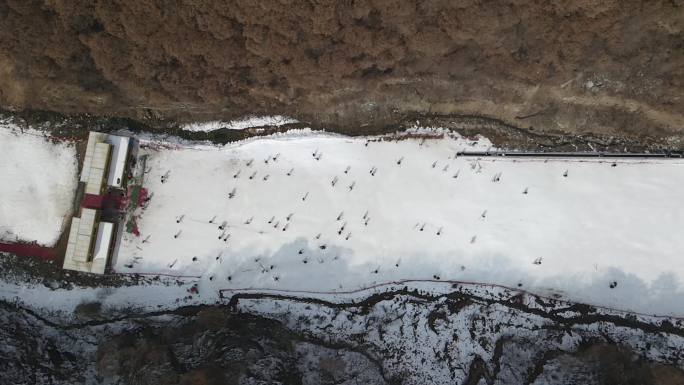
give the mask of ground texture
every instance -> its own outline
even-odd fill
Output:
[[[0,241],[11,242],[36,242],[41,245],[53,246],[70,222],[77,185],[77,162],[75,145],[63,142],[55,142],[44,132],[36,130],[22,130],[17,126],[0,121]]]
[[[0,3],[0,105],[13,110],[40,109],[70,113],[81,112],[141,118],[155,124],[157,117],[191,121],[238,117],[250,113],[285,114],[322,128],[356,130],[386,126],[417,115],[483,116],[495,118],[529,132],[586,134],[635,138],[663,147],[682,149],[683,88],[682,4],[675,1],[632,2],[579,0],[550,4],[538,1],[499,2],[445,1],[432,2],[383,0],[352,2],[248,1],[191,3],[170,6],[162,1],[115,2],[12,0]]]
[[[550,384],[647,384],[676,385],[684,380],[684,330],[681,320],[639,317],[619,312],[607,312],[588,306],[538,298],[513,291],[444,284],[444,294],[430,294],[419,287],[392,290],[352,301],[330,302],[315,298],[294,298],[258,293],[238,293],[213,307],[211,295],[196,294],[178,304],[169,303],[159,290],[168,297],[177,285],[172,281],[117,282],[101,280],[94,289],[80,286],[89,279],[84,275],[65,275],[58,269],[43,268],[43,274],[34,274],[39,269],[11,256],[0,256],[4,277],[0,294],[0,377],[5,383],[28,384],[226,384],[282,383],[287,384]],[[12,297],[13,287],[27,295]],[[66,296],[81,300],[67,305]],[[146,306],[129,305],[142,300],[147,302]]]
[[[178,4],[157,0],[104,2],[51,0],[7,0],[0,2],[0,111],[27,130],[33,123],[61,138],[85,137],[88,130],[146,129],[221,143],[293,128],[314,127],[354,135],[385,133],[417,125],[452,128],[469,138],[481,133],[499,148],[570,151],[655,151],[684,149],[684,59],[682,5],[676,1],[629,2],[580,0],[553,3],[533,0],[495,2],[459,1],[206,1]],[[684,365],[682,319],[633,314],[532,295],[518,289],[444,282],[443,274],[470,274],[475,258],[451,263],[449,271],[419,271],[434,282],[399,283],[344,295],[330,295],[244,290],[227,278],[246,284],[304,283],[313,279],[335,287],[341,282],[323,280],[336,269],[315,240],[318,232],[332,233],[325,247],[337,241],[366,243],[375,230],[336,234],[337,214],[353,215],[359,228],[366,209],[346,210],[336,195],[318,196],[321,219],[304,210],[253,212],[258,203],[289,197],[275,183],[288,170],[265,160],[279,151],[267,151],[254,159],[263,200],[249,200],[248,155],[238,151],[202,172],[231,171],[218,189],[222,199],[234,188],[245,212],[215,205],[206,209],[187,199],[193,193],[181,190],[182,209],[170,213],[155,205],[192,180],[188,167],[173,167],[166,183],[158,187],[171,151],[149,152],[156,178],[147,214],[149,242],[129,241],[138,259],[118,261],[139,269],[171,254],[143,254],[175,239],[203,238],[202,253],[197,256],[178,246],[188,271],[205,259],[196,279],[121,274],[100,277],[63,271],[58,266],[0,254],[0,382],[24,384],[117,383],[220,384],[224,383],[351,384],[682,384]],[[680,264],[645,263],[638,258],[677,243],[675,225],[657,232],[658,225],[681,221],[681,208],[664,209],[669,180],[649,171],[630,176],[633,164],[555,165],[532,176],[506,168],[496,183],[494,163],[464,167],[471,181],[493,186],[473,200],[484,204],[498,188],[510,188],[505,197],[512,210],[475,209],[457,236],[466,243],[447,244],[450,249],[496,243],[496,227],[501,219],[563,219],[561,213],[540,209],[532,217],[520,200],[534,176],[554,182],[531,187],[528,198],[552,199],[558,192],[580,209],[565,213],[574,225],[586,224],[587,236],[609,235],[597,245],[613,244],[637,252],[620,261],[630,274],[597,279],[607,304],[645,276],[656,281],[654,297],[631,291],[634,300],[644,305],[681,303],[672,274]],[[9,201],[30,202],[16,192],[48,202],[32,180],[15,173],[31,158],[8,136],[0,138],[0,175],[25,184],[20,190],[2,181],[0,211],[0,236],[15,239],[17,234],[50,242],[59,227],[54,210],[40,226],[22,222],[43,213],[45,206],[16,207]],[[230,221],[244,247],[252,246],[275,214],[292,227],[271,237],[304,228],[303,241],[284,248],[291,265],[266,264],[252,254],[239,263],[216,265],[217,228],[203,229],[214,214]],[[179,127],[205,127],[197,122],[231,120],[249,115],[280,115],[283,126],[243,130],[184,131]],[[421,160],[419,182],[410,185],[428,194],[450,194],[447,188],[427,188],[452,176],[457,160],[445,159]],[[426,218],[409,222],[422,248],[434,246],[440,226],[451,235],[453,218],[441,218],[432,202],[424,200]],[[527,275],[506,278],[515,284],[555,265],[555,273],[567,266],[599,270],[584,253],[578,265],[540,255],[527,255],[517,249]],[[377,189],[362,166],[355,180],[342,173],[352,160],[340,161],[326,178],[319,168],[309,167],[322,192],[337,175],[340,188]],[[364,282],[407,263],[382,257],[383,266],[371,266],[365,256],[348,252],[346,262]],[[62,157],[41,137],[29,151],[53,162],[43,170],[56,171]],[[610,200],[612,194],[650,196],[648,213]],[[296,176],[304,162],[330,162],[341,143],[316,160],[303,148],[301,161],[288,155]],[[546,224],[542,227],[568,248],[583,246],[563,238],[564,229]],[[383,164],[376,175],[394,175],[384,183],[399,190],[406,186],[400,173],[387,174]],[[593,178],[572,191],[558,190],[562,183],[586,179],[588,169]],[[609,221],[594,229],[581,213],[590,211]],[[599,179],[620,173],[620,193]],[[180,158],[203,165],[188,152],[176,150]],[[634,230],[628,240],[611,237],[625,229]],[[369,208],[371,227],[384,219]],[[371,158],[354,159],[353,173]],[[197,186],[194,197],[214,194]],[[589,193],[608,205],[583,199]],[[239,185],[230,177],[243,168]],[[535,236],[519,229],[520,241]],[[18,208],[32,215],[12,216]],[[169,269],[166,259],[155,266]],[[66,186],[52,185],[51,194]]]

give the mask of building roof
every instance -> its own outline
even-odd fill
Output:
[[[88,182],[91,175],[93,159],[94,159],[97,145],[102,143],[111,145],[110,155],[111,153],[111,160],[109,163],[107,175],[107,185],[118,188],[122,187],[125,174],[125,166],[128,155],[128,151],[130,140],[128,137],[90,131],[80,178],[81,182]]]
[[[88,262],[93,235],[97,210],[89,209],[84,208],[82,211],[74,250],[73,259],[79,262]]]
[[[95,247],[94,247],[92,263],[90,271],[99,274],[103,274],[105,270],[109,254],[109,247],[110,247],[113,234],[114,224],[107,222],[100,222],[95,242]]]
[[[76,241],[78,233],[78,229],[80,224],[80,218],[74,217],[73,216],[71,224],[66,251],[63,268],[73,270],[81,270],[81,264],[75,261],[73,257],[74,256]]]
[[[83,182],[87,182],[89,177],[90,170],[90,166],[95,149],[95,144],[106,141],[105,140],[108,134],[92,131],[89,134],[84,160],[81,172],[80,181]]]
[[[108,135],[107,142],[112,145],[113,149],[112,150],[110,166],[108,176],[107,185],[119,188],[123,185],[126,161],[128,156],[129,138],[120,136]]]
[[[99,195],[101,192],[108,166],[111,145],[104,143],[95,143],[93,154],[91,158],[85,192],[88,194]]]
[[[106,267],[109,255],[109,249],[114,231],[114,224],[107,222],[96,223],[97,210],[82,208],[81,218],[74,217],[72,220],[63,267],[65,269],[103,274]],[[97,232],[95,232],[95,226],[97,223]]]
[[[63,267],[67,269],[103,274],[107,264],[114,228],[114,223],[102,222],[98,223],[98,209],[101,208],[103,198],[101,194],[105,183],[110,186],[119,188],[123,185],[130,138],[91,131],[89,135],[80,180],[85,183],[85,192],[80,219],[75,216],[72,220]]]

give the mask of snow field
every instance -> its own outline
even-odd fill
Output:
[[[254,127],[273,126],[279,126],[298,122],[297,120],[287,117],[279,115],[273,116],[252,116],[241,119],[226,122],[222,121],[215,121],[200,123],[193,123],[182,126],[182,129],[186,131],[199,132],[209,132],[224,128],[232,130],[241,130]]]
[[[19,127],[12,124],[0,122],[0,198],[0,240],[9,242],[24,241],[30,242],[35,241],[41,245],[52,246],[58,239],[72,210],[72,204],[77,184],[77,158],[74,146],[67,143],[55,143],[38,131],[32,130],[19,131]]]
[[[684,163],[673,160],[644,161],[595,159],[559,160],[455,157],[456,151],[488,149],[492,145],[485,139],[471,141],[452,135],[443,139],[384,141],[311,134],[297,137],[280,136],[251,140],[222,147],[202,146],[140,151],[149,155],[144,184],[154,195],[138,221],[142,235],[138,238],[126,233],[116,263],[116,271],[202,276],[203,285],[218,289],[247,288],[332,292],[350,290],[390,281],[417,279],[475,281],[517,287],[544,295],[557,294],[572,300],[637,311],[680,315],[684,306],[682,291],[684,238],[679,230],[684,216],[679,194],[684,184]]]

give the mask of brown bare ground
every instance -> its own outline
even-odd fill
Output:
[[[92,2],[88,0],[1,0],[0,9],[0,107],[15,110],[38,109],[69,113],[193,121],[236,117],[248,113],[287,114],[319,127],[349,130],[388,126],[418,115],[470,115],[494,118],[521,129],[553,134],[586,134],[646,140],[671,148],[684,148],[684,35],[682,31],[684,9],[680,1],[573,0],[561,3],[538,0],[492,1],[462,0],[286,1],[199,1],[180,3],[158,0]]]

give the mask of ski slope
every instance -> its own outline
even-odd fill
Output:
[[[250,288],[330,292],[354,290],[377,284],[408,279],[455,280],[497,284],[604,306],[664,314],[682,313],[684,306],[684,209],[681,192],[684,188],[684,162],[676,160],[538,159],[455,157],[456,151],[489,149],[491,145],[484,137],[470,140],[442,131],[426,131],[446,136],[440,139],[380,140],[376,138],[352,138],[322,134],[286,134],[240,142],[221,147],[186,143],[169,149],[152,146],[140,150],[148,156],[144,185],[153,195],[146,209],[138,213],[141,237],[125,234],[115,266],[116,271],[193,276],[201,276],[203,284],[217,289]]]
[[[77,160],[75,147],[70,144],[53,142],[38,130],[24,130],[22,133],[17,125],[0,122],[0,241],[14,242],[19,241],[33,242],[50,247],[57,241],[70,214],[77,184]]]

